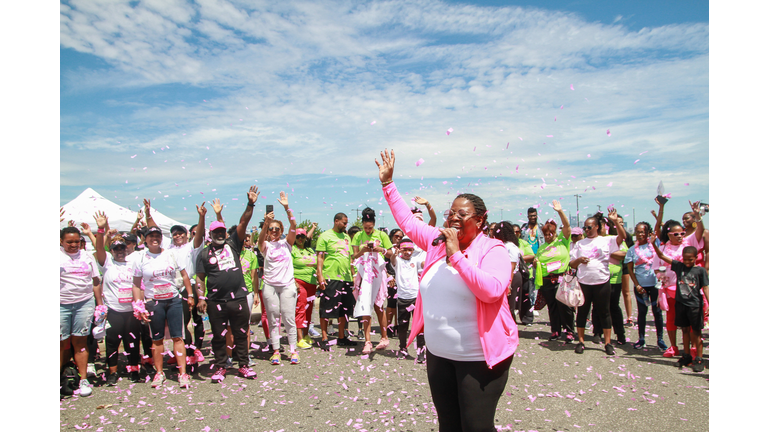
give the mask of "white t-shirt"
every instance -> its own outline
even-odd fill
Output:
[[[508,242],[503,244],[507,250],[510,259],[512,263],[518,264],[520,251],[518,247],[513,242]],[[518,273],[519,269],[517,264],[514,270],[514,274]]]
[[[91,253],[80,250],[74,254],[68,254],[60,246],[60,304],[71,304],[78,303],[93,298],[93,278],[98,278],[100,274],[97,268],[97,264]]]
[[[577,275],[578,281],[583,284],[592,285],[598,285],[609,281],[610,277],[609,262],[610,254],[620,250],[619,246],[616,243],[616,236],[598,236],[594,238],[585,238],[571,245],[570,258],[572,260],[582,257],[586,257],[591,260],[586,264],[582,264],[578,266]]]
[[[120,312],[130,312],[133,310],[132,305],[133,267],[126,257],[126,262],[116,262],[108,252],[103,269],[103,287],[104,303],[111,309]]]
[[[172,245],[169,249],[175,256],[176,260],[180,267],[186,271],[192,285],[193,287],[195,284],[195,263],[198,256],[205,246],[203,241],[198,248],[193,248],[193,242],[190,241],[181,246]],[[179,273],[177,276],[175,283],[177,288],[181,292],[186,290],[183,284],[183,280]]]
[[[397,297],[406,300],[408,300],[416,298],[419,290],[419,276],[422,271],[422,266],[424,262],[424,257],[416,257],[412,256],[407,260],[397,256],[395,270],[395,280],[397,287]]]
[[[447,264],[443,259],[432,265],[422,279],[420,285],[423,309],[425,342],[430,352],[441,357],[457,361],[485,361],[478,328],[477,299],[455,269]]]
[[[284,287],[294,284],[294,272],[293,265],[292,248],[284,238],[275,242],[265,241],[266,249],[264,264],[264,282],[272,286]]]
[[[147,249],[130,255],[138,254],[133,263],[133,276],[142,278],[145,290],[144,295],[146,299],[166,300],[179,296],[179,292],[176,287],[174,282],[176,271],[181,269],[178,264],[173,253],[170,250],[166,249],[159,254],[150,253]]]

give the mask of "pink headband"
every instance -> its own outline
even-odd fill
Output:
[[[399,246],[400,249],[407,248],[415,249],[414,248],[414,243],[408,242],[401,242]]]

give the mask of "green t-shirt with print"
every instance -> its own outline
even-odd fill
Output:
[[[545,242],[539,245],[536,255],[537,259],[541,265],[542,271],[542,276],[546,276],[550,274],[559,274],[567,271],[570,260],[570,248],[571,240],[569,235],[566,239],[560,232],[557,237],[550,243]]]
[[[294,278],[301,280],[310,284],[317,284],[316,273],[316,269],[317,257],[315,251],[308,247],[301,249],[294,244],[292,248],[292,252],[294,272]]]
[[[323,279],[330,280],[340,280],[352,282],[352,276],[350,264],[351,238],[345,233],[338,233],[332,229],[323,232],[318,238],[316,246],[316,252],[325,254],[322,271]]]
[[[610,284],[616,284],[621,283],[621,279],[623,274],[622,268],[623,270],[623,259],[619,264],[615,264],[609,263],[610,279]],[[620,248],[620,251],[628,251],[628,248],[624,242],[623,242]]]
[[[393,246],[390,239],[384,232],[374,229],[370,236],[364,231],[358,232],[352,240],[352,246],[358,246],[363,245],[371,241],[375,242],[375,246],[380,246],[385,249],[389,249]],[[379,253],[383,256],[385,255]]]
[[[254,268],[258,268],[258,259],[256,254],[252,251],[247,249],[243,249],[240,255],[240,260],[242,268],[244,279],[249,293],[253,293],[253,282],[251,277],[251,273]]]

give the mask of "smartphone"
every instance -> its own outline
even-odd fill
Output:
[[[266,206],[266,213],[270,213],[274,211],[274,209],[273,205],[269,204],[267,205]]]
[[[700,212],[702,215],[709,212],[709,204],[705,203],[701,202],[703,203],[700,203]]]
[[[656,199],[658,200],[660,204],[665,204],[668,200],[667,198],[661,195],[657,195]]]
[[[371,249],[374,247],[374,243],[372,242],[368,242],[367,245],[368,248]]]

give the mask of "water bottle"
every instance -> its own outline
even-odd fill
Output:
[[[206,331],[210,331],[211,328],[208,314],[206,313],[205,313],[201,315],[201,317],[203,322],[204,330]]]
[[[651,301],[649,295],[647,291],[644,291],[643,297],[643,301],[646,305],[647,307],[651,307]]]

